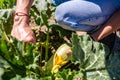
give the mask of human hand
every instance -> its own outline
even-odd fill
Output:
[[[28,16],[15,16],[14,19],[14,23],[13,28],[11,32],[11,35],[17,39],[21,41],[24,41],[25,43],[29,42],[36,43],[36,39],[34,34],[32,30],[29,26],[28,20],[29,20]]]

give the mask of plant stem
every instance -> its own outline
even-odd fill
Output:
[[[48,55],[49,43],[49,27],[48,29],[46,38],[46,42],[45,55],[45,61],[46,63],[48,59]]]
[[[40,61],[39,65],[42,66],[42,56],[43,52],[42,54],[43,50],[41,45],[40,48]]]
[[[7,36],[7,35],[4,29],[2,21],[0,21],[1,25],[0,23],[0,28],[2,32],[3,38],[4,39],[8,41],[9,42],[10,42],[8,37]]]

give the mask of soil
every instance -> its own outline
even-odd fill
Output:
[[[112,33],[103,39],[98,42],[100,42],[108,46],[111,52],[115,52],[119,53],[120,51],[120,46],[119,48],[120,44],[120,30],[117,31],[113,33]],[[36,24],[33,18],[31,18],[30,21],[30,26],[37,31],[34,33],[36,33],[36,37],[40,37],[40,33],[42,33],[42,35],[46,35],[47,28],[48,27],[44,26],[41,27]],[[64,37],[62,41],[62,38],[60,42],[60,40],[55,40],[54,43],[56,41],[57,44],[62,44],[60,43],[65,41],[69,43],[70,43],[69,39],[66,37]],[[87,32],[78,31],[76,31],[76,34],[81,35],[87,34],[85,33]],[[52,34],[52,37],[57,35]],[[53,18],[51,21],[54,22]],[[60,45],[55,46],[57,47]]]

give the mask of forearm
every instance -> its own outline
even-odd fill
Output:
[[[116,30],[120,28],[120,10],[115,13],[113,15],[103,26],[104,27],[102,27],[97,31],[95,33],[91,34],[92,38],[96,41],[98,41],[102,39],[110,34]]]
[[[14,11],[18,12],[22,12],[28,14],[29,14],[29,11],[32,4],[34,0],[17,0],[16,6],[16,10]]]

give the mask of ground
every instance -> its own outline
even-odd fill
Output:
[[[114,51],[119,53],[120,52],[120,47],[119,46],[120,46],[120,30],[118,30],[116,32],[114,32],[98,42],[100,42],[106,44],[110,49],[113,52]],[[39,37],[40,33],[42,32],[42,35],[43,33],[46,34],[47,29],[46,26],[43,26],[41,27],[36,24],[33,18],[30,19],[30,25],[31,27],[38,29],[36,32],[36,36]],[[83,32],[83,31],[76,31],[76,34],[78,34],[78,35],[84,35],[84,34],[88,34],[86,32]],[[64,37],[64,39],[66,42],[68,42],[68,43],[70,42],[69,39],[67,37]],[[51,21],[54,22],[54,19],[52,18]],[[58,43],[56,39],[56,43]],[[38,28],[40,28],[39,30]],[[54,34],[52,35],[53,36]],[[60,41],[58,40],[60,42]],[[40,31],[39,31],[40,30]],[[63,42],[63,41],[62,42]],[[61,44],[61,43],[60,44]]]

